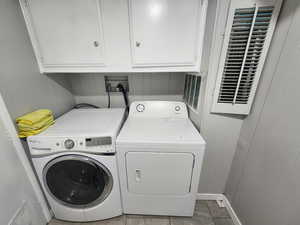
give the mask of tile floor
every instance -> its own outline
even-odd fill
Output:
[[[94,222],[80,223],[65,222],[54,219],[48,225],[234,225],[225,207],[221,209],[215,201],[197,201],[193,217],[179,217],[157,216],[128,215],[121,216],[106,220]]]

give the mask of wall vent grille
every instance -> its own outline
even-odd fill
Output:
[[[260,57],[263,50],[264,45],[273,11],[273,7],[261,7],[257,9],[255,8],[236,9],[232,26],[225,64],[222,79],[218,101],[220,103],[247,104],[256,72],[257,72],[257,67],[260,61]]]
[[[269,0],[265,1],[255,0],[232,0],[229,10],[223,44],[218,71],[212,106],[211,111],[217,113],[243,114],[245,115],[249,114],[264,64],[271,41],[281,6],[283,0]]]

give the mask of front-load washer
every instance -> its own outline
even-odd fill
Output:
[[[124,213],[131,214],[168,215],[179,216],[191,216],[193,215],[205,146],[205,142],[190,120],[188,116],[186,105],[181,102],[153,101],[145,101],[143,102],[133,102],[130,107],[129,115],[117,139],[116,145],[120,179],[122,201]]]
[[[55,218],[68,221],[92,221],[105,219],[117,216],[122,214],[120,191],[115,145],[116,138],[123,123],[124,115],[124,109],[74,109],[57,119],[55,124],[40,134],[28,137],[28,142],[33,163],[40,182]]]

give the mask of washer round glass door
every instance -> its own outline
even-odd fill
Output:
[[[111,174],[107,168],[99,162],[91,158],[80,155],[66,155],[54,159],[47,164],[43,171],[44,181],[46,188],[52,197],[62,204],[75,208],[83,208],[96,205],[104,201],[111,191],[113,183],[113,179]]]

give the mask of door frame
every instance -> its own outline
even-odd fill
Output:
[[[19,138],[15,127],[12,121],[12,119],[8,111],[5,103],[1,94],[0,92],[0,118],[2,121],[6,130],[7,130],[9,136],[15,149],[19,159],[20,160],[25,171],[32,186],[34,192],[42,209],[44,216],[48,223],[51,219],[52,219],[53,215],[49,208],[43,193],[36,177],[29,161],[26,155],[25,151]]]

